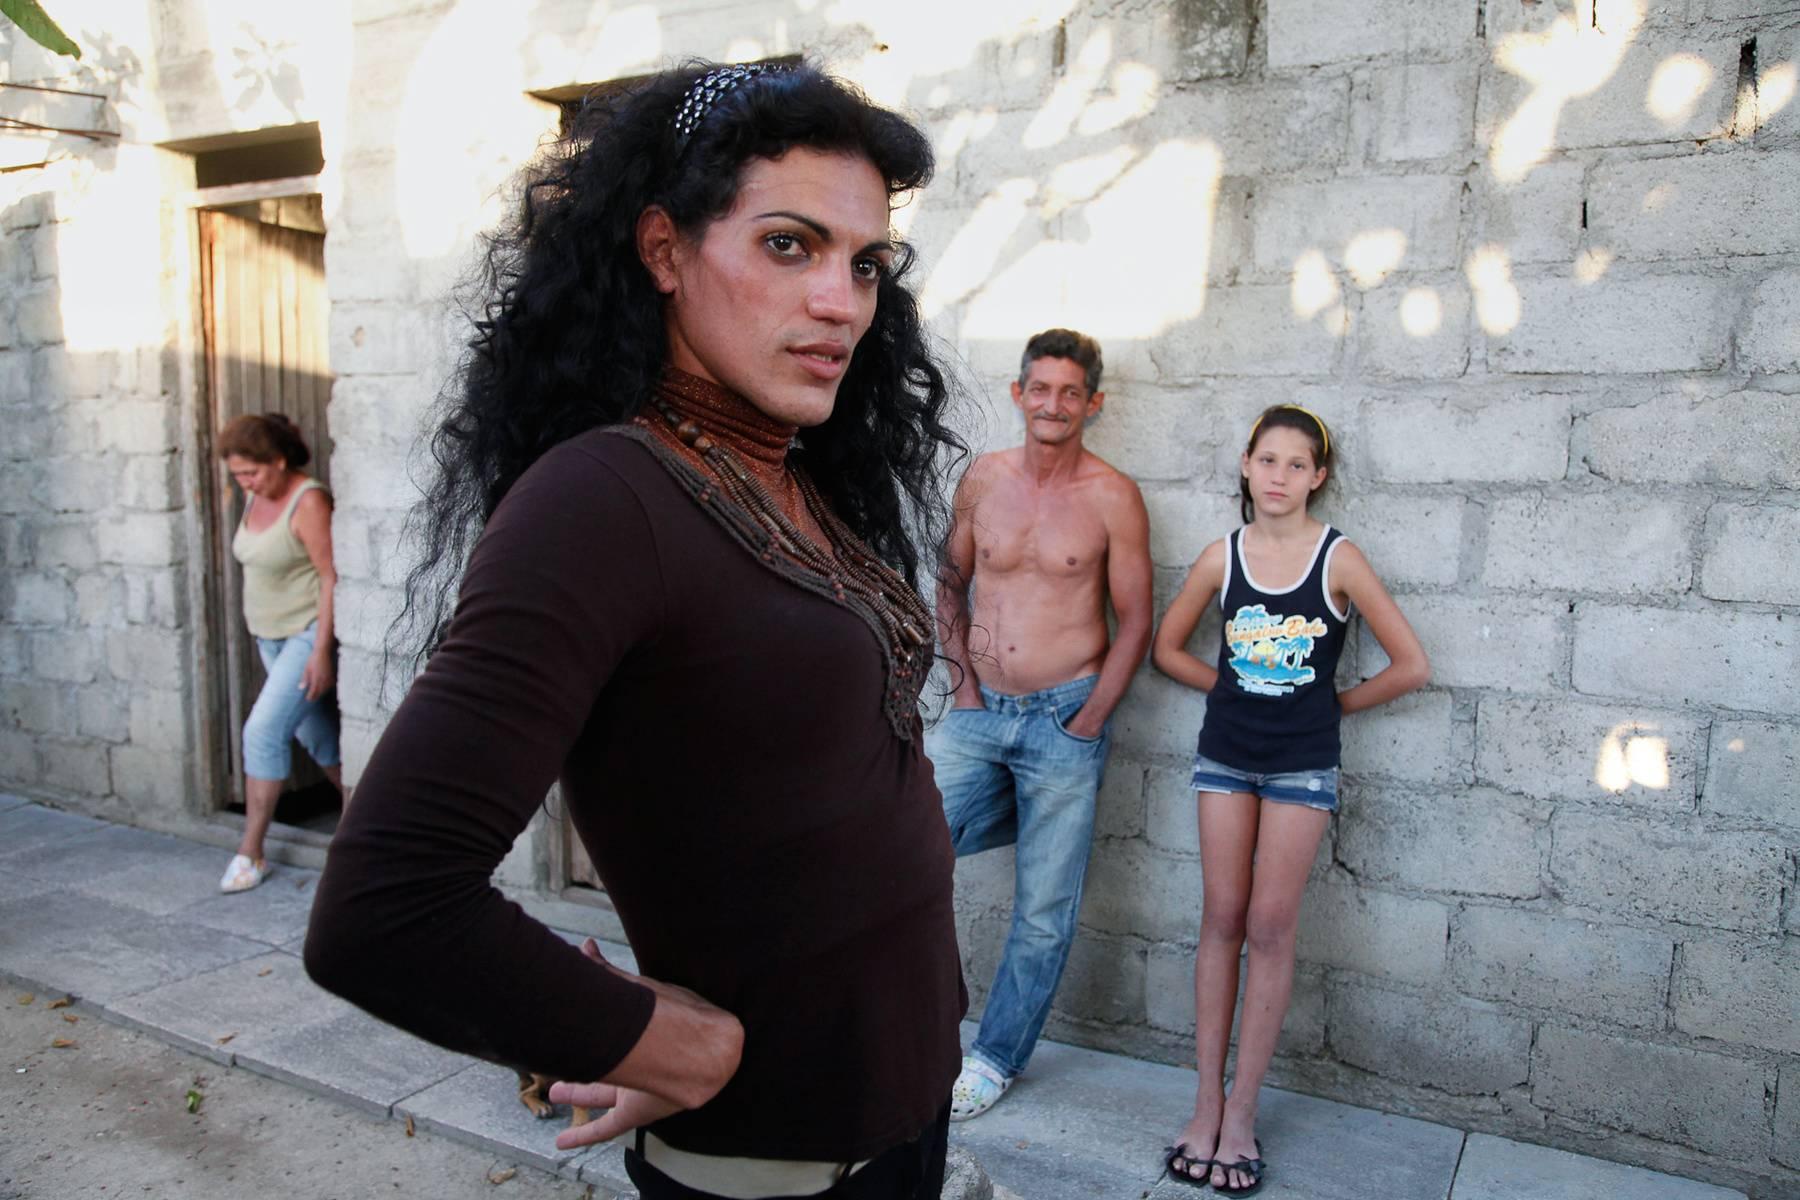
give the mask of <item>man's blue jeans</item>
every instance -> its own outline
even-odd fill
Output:
[[[933,763],[955,852],[959,857],[1016,842],[1014,913],[1004,951],[971,1053],[1011,1079],[1025,1068],[1048,1014],[1075,936],[1094,822],[1095,798],[1104,772],[1109,736],[1078,738],[1063,727],[1083,706],[1098,679],[1094,675],[1031,694],[1011,696],[981,688],[985,709],[951,709],[927,737],[926,749]]]

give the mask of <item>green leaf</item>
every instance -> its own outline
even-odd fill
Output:
[[[185,1100],[186,1110],[190,1113],[197,1113],[204,1099],[203,1093],[191,1088],[186,1093]]]
[[[37,0],[0,0],[0,13],[13,21],[29,38],[53,52],[79,59],[82,51],[46,13]]]

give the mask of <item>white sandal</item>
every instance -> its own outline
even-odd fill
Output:
[[[220,891],[224,893],[238,893],[253,889],[265,880],[272,869],[265,860],[253,860],[241,853],[235,855],[228,866],[219,884]]]
[[[973,1056],[965,1056],[962,1061],[962,1069],[952,1089],[950,1117],[951,1121],[965,1121],[985,1113],[1003,1096],[1013,1080],[1004,1077],[987,1063]]]

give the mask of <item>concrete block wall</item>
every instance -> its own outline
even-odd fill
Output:
[[[1287,1085],[1786,1195],[1800,1185],[1800,1027],[1796,1027],[1800,718],[1793,541],[1800,517],[1800,231],[1781,218],[1800,164],[1800,12],[1751,0],[1126,0],[1020,0],[1002,5],[682,1],[600,10],[582,0],[549,0],[504,26],[482,0],[345,0],[300,20],[279,6],[176,0],[67,0],[79,27],[116,28],[145,69],[117,105],[131,145],[317,119],[325,148],[343,705],[352,778],[381,732],[383,643],[408,558],[398,535],[424,465],[418,433],[455,352],[449,293],[506,200],[505,180],[557,126],[554,109],[528,92],[635,75],[687,54],[727,59],[806,51],[924,121],[940,152],[938,181],[895,217],[922,254],[915,278],[934,327],[958,353],[972,437],[989,447],[1019,436],[1004,394],[1025,337],[1052,323],[1087,328],[1106,344],[1110,401],[1089,443],[1143,484],[1162,606],[1200,549],[1233,527],[1240,439],[1261,407],[1293,399],[1324,415],[1341,445],[1339,479],[1320,510],[1362,544],[1424,638],[1437,670],[1429,690],[1345,725],[1345,807],[1321,851],[1302,924],[1299,975],[1273,1078]],[[164,307],[151,328],[95,355],[50,353],[79,279],[57,258],[82,194],[113,193],[117,160],[76,147],[51,174],[1,176],[0,401],[35,441],[0,473],[2,784],[103,807],[136,768],[197,753],[166,704],[193,698],[192,510],[158,490],[193,483],[180,414],[193,338]],[[1202,883],[1186,764],[1205,701],[1146,668],[1118,713],[1079,939],[1049,1034],[1171,1062],[1191,1060],[1191,960]],[[1002,851],[959,865],[959,907],[970,981],[979,1003],[1006,928],[1012,857]],[[509,887],[547,903],[553,830],[537,825],[501,871]],[[1381,649],[1358,630],[1344,678],[1380,669]],[[256,33],[260,88],[234,77]],[[78,507],[96,480],[112,484],[104,513]],[[186,254],[165,208],[162,253]]]
[[[0,425],[0,680],[0,785],[72,803],[107,817],[164,827],[180,823],[192,796],[191,760],[194,614],[187,586],[193,552],[183,511],[188,503],[180,414],[163,341],[167,317],[160,298],[174,274],[158,206],[134,210],[116,203],[123,189],[163,190],[166,164],[144,147],[114,147],[99,162],[75,160],[0,177]],[[34,77],[20,57],[10,60],[15,80]]]

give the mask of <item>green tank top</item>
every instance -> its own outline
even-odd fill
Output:
[[[291,516],[301,497],[311,489],[325,490],[319,481],[307,478],[295,488],[277,519],[266,529],[254,533],[241,521],[232,541],[232,555],[243,567],[243,601],[246,624],[253,635],[267,640],[296,636],[318,617],[320,578],[306,550],[290,527]]]

